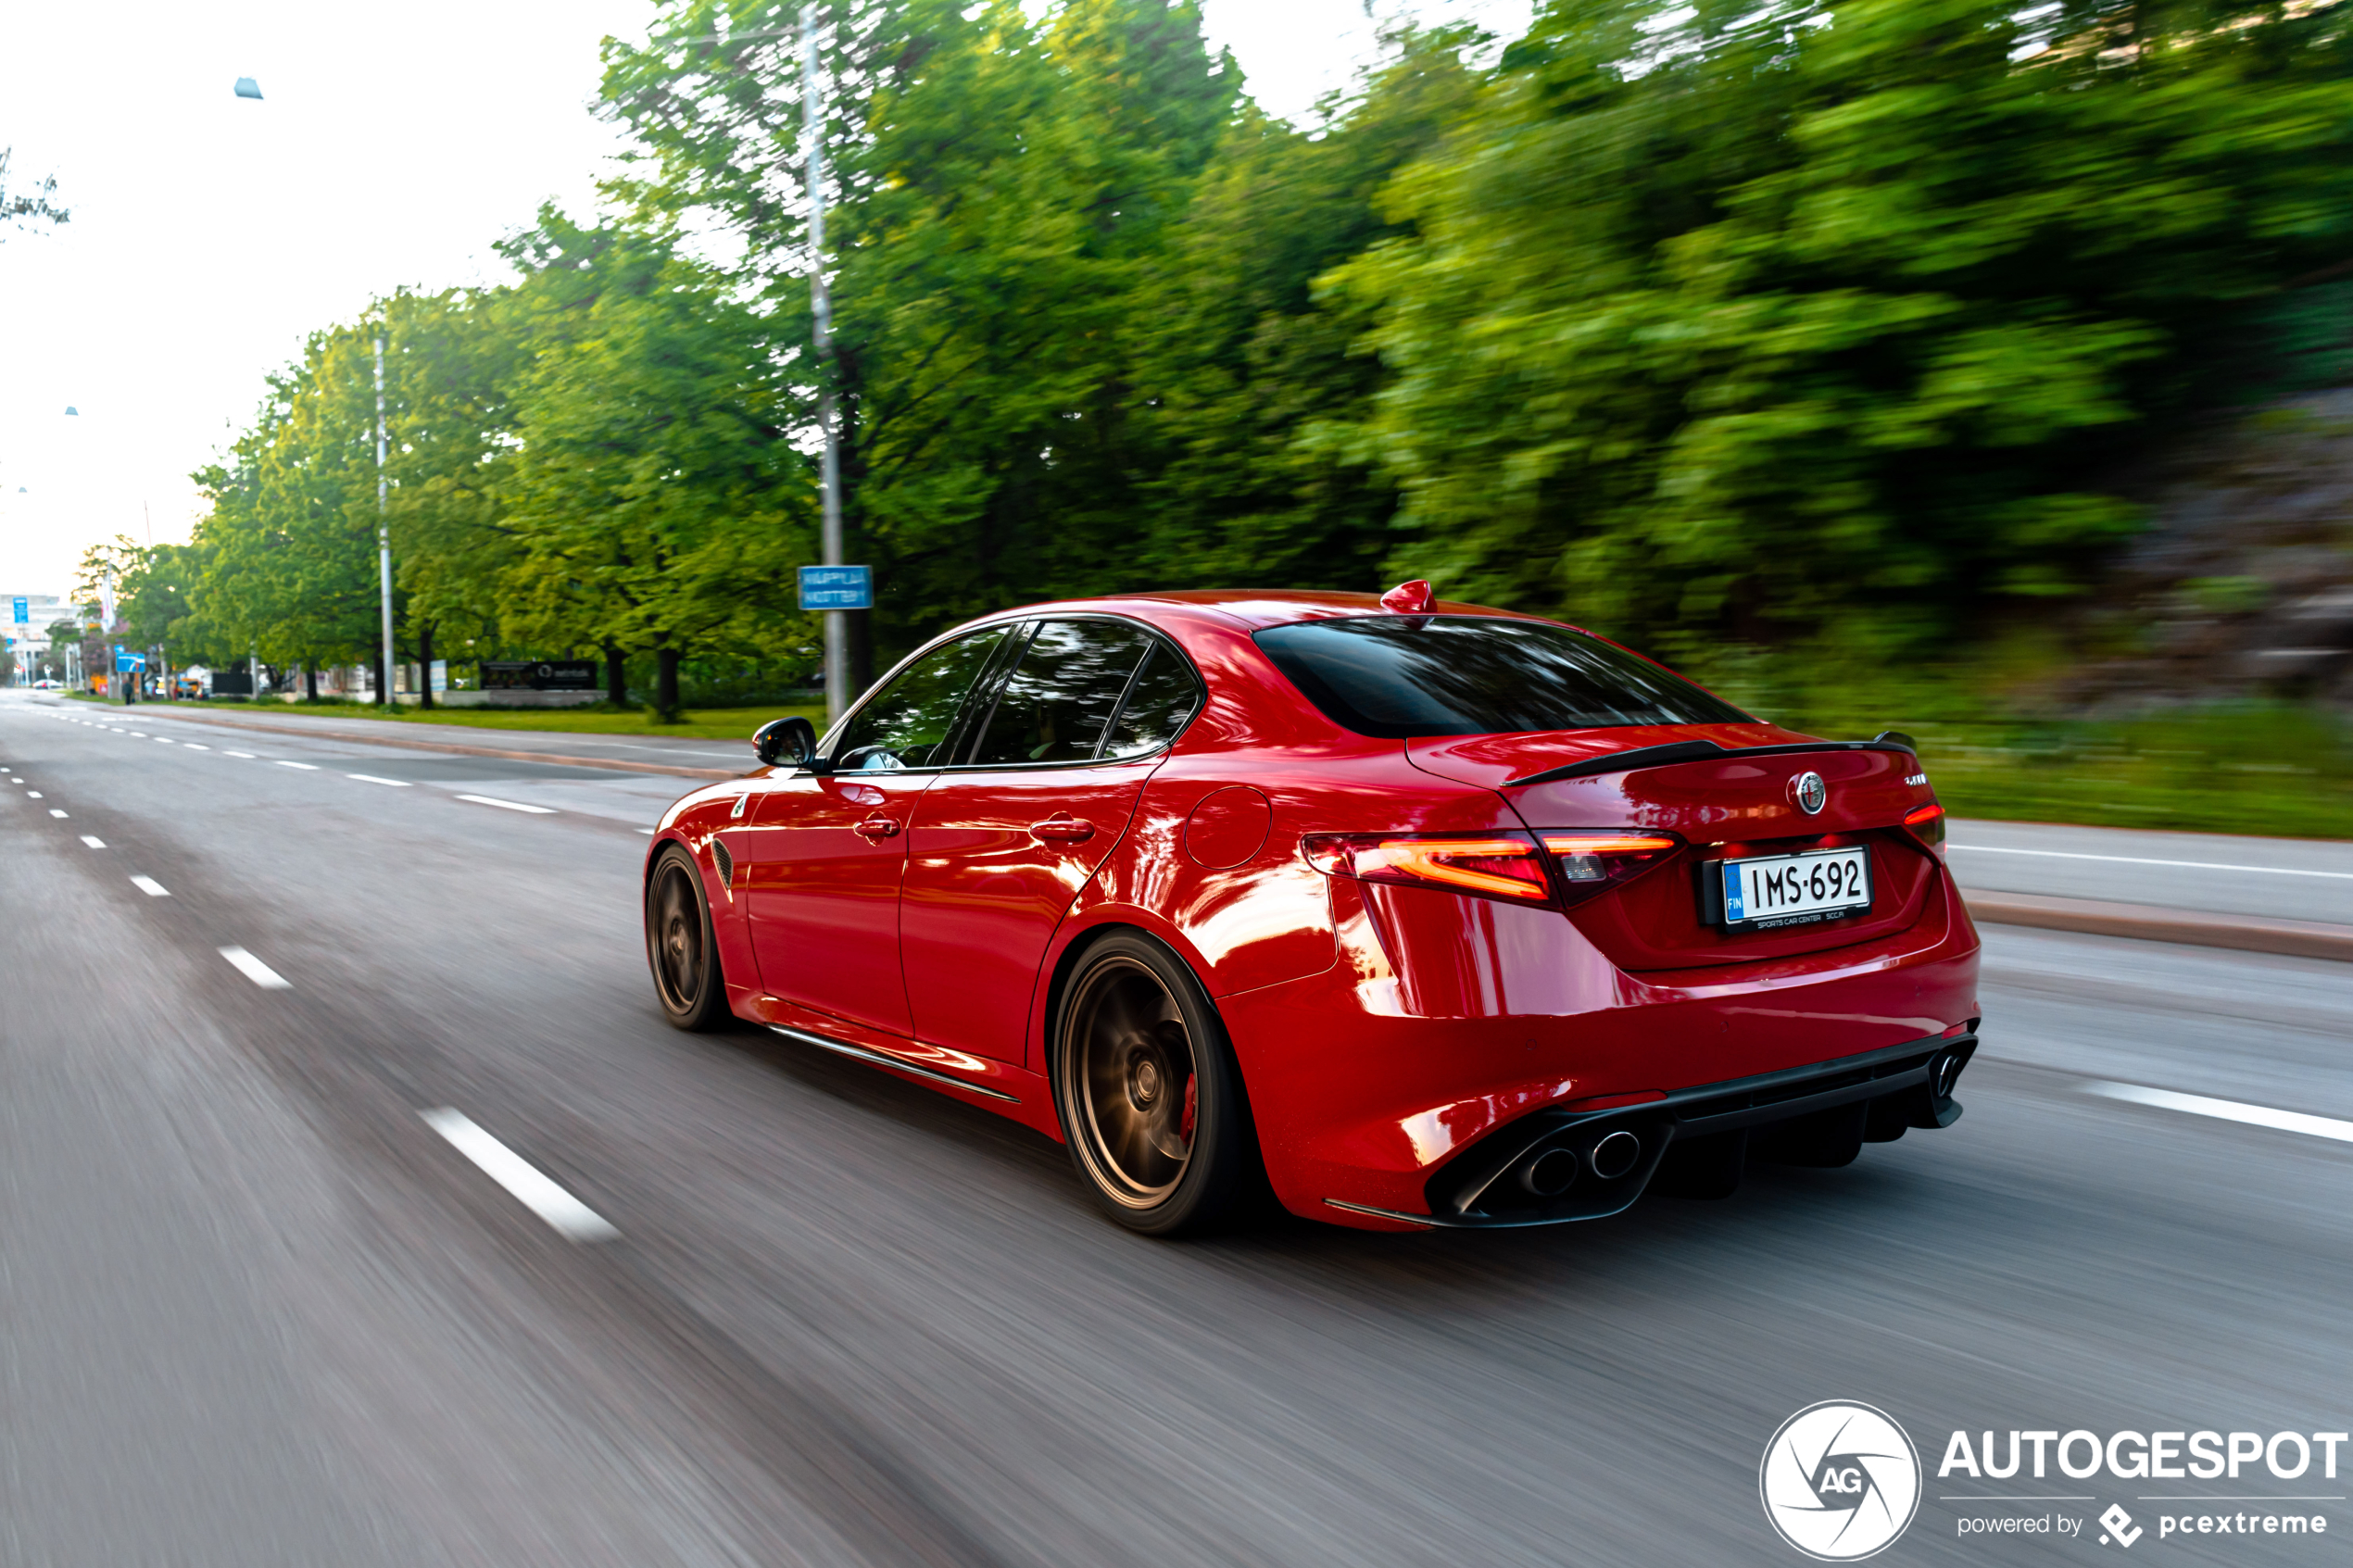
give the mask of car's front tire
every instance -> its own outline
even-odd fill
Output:
[[[1168,1236],[1209,1230],[1232,1217],[1251,1191],[1259,1171],[1258,1150],[1239,1073],[1214,1006],[1189,969],[1164,947],[1139,934],[1121,932],[1099,939],[1087,949],[1063,985],[1054,1023],[1052,1080],[1057,1110],[1077,1170],[1113,1219],[1145,1235]]]
[[[645,922],[648,959],[659,1000],[667,1022],[681,1030],[704,1031],[714,1027],[728,1016],[721,962],[714,944],[711,917],[699,873],[687,851],[673,843],[660,853],[646,885]]]

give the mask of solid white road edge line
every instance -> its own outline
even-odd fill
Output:
[[[469,794],[458,794],[455,798],[498,808],[535,814],[558,814],[554,809]]]
[[[94,835],[82,834],[82,841],[88,847],[94,849],[102,849],[106,847],[104,841]]]
[[[575,1241],[588,1242],[616,1239],[619,1233],[610,1223],[455,1109],[442,1108],[420,1112],[423,1120],[482,1171],[558,1232]]]
[[[410,782],[392,779],[359,773],[350,773],[346,776],[358,781],[396,787],[410,787]]]
[[[273,970],[241,947],[231,946],[219,948],[220,955],[262,988],[290,988],[290,984]]]
[[[304,771],[319,771],[319,765],[285,759],[275,759],[275,765],[284,766]]]
[[[2341,880],[2353,880],[2353,873],[2295,868],[2282,868],[2045,850],[2017,847],[1950,843],[1946,848],[1982,853],[2004,853],[2088,861],[2133,864],[2181,869],[2218,870],[2226,872],[2296,875]]]
[[[2092,1082],[2085,1085],[2086,1092],[2102,1097],[2158,1108],[2345,1142],[2353,1142],[2353,1122],[2115,1082]]]
[[[133,875],[129,880],[143,892],[151,897],[170,897],[169,891],[154,879],[144,875]]]

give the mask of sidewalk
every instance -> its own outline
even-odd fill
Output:
[[[1948,824],[1947,859],[1977,921],[2353,961],[2353,844],[1957,819]]]

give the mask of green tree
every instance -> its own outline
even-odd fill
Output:
[[[514,383],[510,449],[502,459],[497,496],[514,553],[501,573],[501,623],[510,633],[560,644],[651,651],[657,662],[655,707],[666,715],[679,709],[678,664],[690,649],[751,646],[792,622],[791,566],[809,558],[812,508],[808,458],[790,442],[777,370],[763,322],[709,270],[680,256],[671,237],[631,226],[582,230],[551,212],[506,250],[528,273],[508,307],[524,333],[530,364]]]
[[[1269,119],[1247,104],[1227,128],[1129,315],[1128,345],[1141,408],[1135,420],[1139,449],[1129,460],[1144,476],[1121,500],[1134,506],[1147,534],[1146,547],[1099,574],[1105,587],[1135,578],[1178,586],[1248,583],[1355,588],[1370,586],[1394,542],[1387,529],[1396,506],[1394,487],[1377,463],[1352,449],[1343,432],[1368,417],[1381,365],[1358,344],[1371,325],[1369,311],[1346,295],[1316,287],[1324,272],[1401,231],[1380,214],[1375,197],[1403,163],[1425,155],[1465,106],[1477,82],[1459,56],[1470,34],[1445,31],[1398,33],[1395,55],[1315,133]]]
[[[2218,354],[2292,278],[2345,254],[2353,96],[2344,23],[2322,12],[2290,20],[2271,6],[2079,5],[2032,13],[1969,0],[1875,0],[1837,9],[1556,0],[1510,51],[1462,124],[1390,189],[1390,214],[1414,231],[1342,269],[1339,281],[1379,319],[1372,338],[1390,373],[1358,439],[1396,477],[1404,498],[1393,569],[1441,577],[1458,591],[1640,630],[1688,625],[1791,629],[1858,617],[1939,634],[1987,601],[2065,593],[2134,520],[2099,477],[2167,416],[2230,389]]]

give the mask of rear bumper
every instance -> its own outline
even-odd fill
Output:
[[[1343,1224],[1384,1230],[1444,1223],[1449,1172],[1531,1118],[1612,1112],[1633,1118],[1682,1117],[1693,1096],[1753,1093],[1919,1055],[1978,1016],[1978,938],[1957,895],[1941,886],[1912,930],[1831,952],[1662,978],[1619,971],[1557,914],[1432,893],[1465,908],[1456,974],[1440,988],[1392,967],[1371,925],[1339,898],[1340,962],[1319,974],[1218,998],[1239,1060],[1272,1185],[1291,1212]],[[1896,1092],[1886,1085],[1855,1098]]]
[[[1971,1033],[1915,1041],[1824,1062],[1672,1092],[1662,1099],[1604,1110],[1541,1111],[1510,1123],[1466,1149],[1428,1182],[1428,1212],[1392,1210],[1327,1197],[1326,1206],[1344,1212],[1431,1228],[1509,1228],[1604,1218],[1622,1211],[1640,1198],[1674,1144],[1769,1125],[1869,1101],[1871,1135],[1883,1142],[1908,1128],[1943,1128],[1957,1119],[1961,1108],[1950,1092],[1979,1043]],[[1537,1197],[1514,1177],[1531,1161],[1554,1150],[1576,1160],[1577,1177],[1551,1198]],[[1637,1148],[1621,1173],[1610,1174],[1595,1153],[1616,1133],[1632,1136]]]

